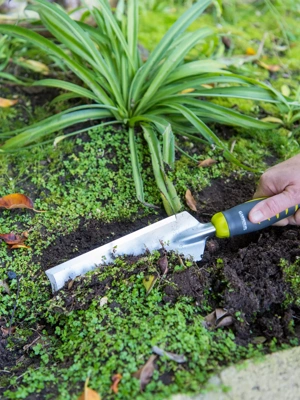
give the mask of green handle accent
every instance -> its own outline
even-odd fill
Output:
[[[232,208],[223,212],[219,212],[213,216],[211,222],[215,226],[216,230],[216,236],[220,238],[225,238],[248,233],[258,231],[272,225],[277,222],[294,214],[300,207],[300,205],[296,205],[285,210],[281,212],[275,216],[260,223],[252,223],[248,218],[249,213],[254,206],[266,198],[261,198],[259,199],[255,199],[239,205]]]

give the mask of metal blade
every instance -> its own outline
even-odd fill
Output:
[[[215,230],[211,223],[205,224],[201,224],[192,216],[187,211],[182,213],[172,216],[153,224],[120,238],[93,250],[47,270],[46,273],[51,283],[53,292],[62,288],[67,281],[85,273],[101,265],[106,265],[113,262],[116,257],[123,255],[141,255],[147,250],[152,251],[162,248],[162,243],[167,250],[173,250],[186,257],[191,257],[196,261],[200,260],[204,251],[206,238],[214,234]]]

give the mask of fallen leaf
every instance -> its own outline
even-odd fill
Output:
[[[88,389],[88,384],[89,378],[87,378],[85,382],[84,389],[83,393],[79,396],[77,400],[101,400],[101,398],[99,394],[95,391],[89,388]]]
[[[70,290],[71,290],[75,281],[75,279],[71,279],[68,283],[67,285],[67,289]]]
[[[158,266],[159,266],[161,271],[163,274],[163,275],[167,274],[168,270],[168,260],[167,255],[164,255],[163,257],[158,260]]]
[[[10,289],[6,281],[4,280],[0,280],[0,287],[3,287],[6,293],[8,294],[10,293]]]
[[[198,163],[198,166],[201,167],[209,167],[217,163],[217,161],[211,158],[209,158],[204,160],[203,160]]]
[[[6,327],[1,326],[1,330],[3,334],[4,337],[14,333],[16,329],[17,328],[13,326],[9,328],[4,328]]]
[[[254,337],[252,340],[252,343],[255,344],[262,344],[267,341],[266,337],[262,336],[256,336],[258,337]]]
[[[226,310],[225,310],[221,308],[217,308],[215,311],[216,323],[223,317],[229,314],[228,313]]]
[[[213,84],[202,84],[201,87],[203,87],[207,89],[211,89],[214,88],[215,85]]]
[[[103,307],[106,303],[107,305],[108,299],[108,298],[109,297],[105,296],[101,298],[99,303],[100,307]]]
[[[180,94],[184,94],[193,92],[196,90],[193,88],[189,88],[185,89],[178,93]]]
[[[222,36],[221,41],[222,39],[222,42],[224,45],[226,49],[230,49],[231,47],[231,42],[230,38],[226,36]]]
[[[24,248],[31,249],[31,247],[29,246],[24,245],[26,244],[14,244],[16,245],[12,245],[8,246],[11,248],[9,249],[13,249]]]
[[[280,119],[275,117],[269,116],[268,117],[262,118],[261,121],[266,122],[276,123],[283,124],[283,121]]]
[[[40,73],[44,75],[49,75],[50,70],[49,69],[47,65],[39,61],[28,59],[21,57],[20,56],[19,61],[33,71]]]
[[[66,135],[60,135],[62,136],[58,136],[54,139],[53,146],[56,147],[59,142],[63,140],[68,136]]]
[[[215,311],[213,311],[213,312],[207,315],[204,320],[204,325],[206,328],[210,328],[215,326],[216,316]]]
[[[112,383],[111,388],[111,389],[116,395],[118,392],[118,385],[122,378],[122,375],[120,374],[116,374],[112,376],[113,385]]]
[[[156,354],[160,356],[165,356],[170,359],[178,363],[185,363],[187,360],[185,356],[184,355],[180,355],[166,351],[156,346],[152,346],[152,351]]]
[[[17,100],[11,100],[0,97],[0,107],[3,108],[11,107],[11,106],[16,104],[19,101]]]
[[[156,355],[151,355],[146,364],[139,369],[138,371],[133,374],[133,376],[140,380],[140,387],[141,391],[143,391],[149,382],[150,382],[154,372],[155,368],[155,361],[157,357]]]
[[[267,64],[262,61],[259,61],[258,64],[265,69],[271,72],[276,72],[280,70],[280,66],[278,65],[271,65]]]
[[[219,328],[229,326],[233,324],[233,317],[229,315],[228,315],[223,318],[216,324],[216,328]]]
[[[256,53],[255,49],[251,47],[248,47],[246,50],[246,55],[252,56],[250,55],[255,55]]]
[[[23,243],[27,238],[28,237],[24,237],[22,233],[22,235],[15,234],[11,232],[12,233],[4,234],[0,234],[0,239],[1,239],[6,243],[10,245],[12,245],[23,244]]]
[[[146,295],[148,295],[153,288],[157,280],[157,277],[152,275],[148,276],[146,276],[143,280],[143,284],[146,290]]]
[[[233,317],[224,309],[218,308],[213,311],[213,312],[209,314],[205,317],[204,326],[208,329],[215,329],[227,326],[232,325],[233,321]]]
[[[33,201],[27,196],[19,193],[13,193],[15,194],[10,194],[2,197],[1,199],[0,197],[0,207],[3,208],[9,209],[18,208],[25,208],[34,209]]]
[[[289,97],[291,93],[291,91],[288,85],[285,84],[281,86],[281,92],[284,96]]]
[[[196,202],[193,196],[192,195],[191,191],[188,188],[185,195],[186,203],[190,209],[196,212],[197,212],[197,209]]]

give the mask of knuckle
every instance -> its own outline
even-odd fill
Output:
[[[300,187],[294,186],[289,186],[287,190],[287,192],[292,200],[296,203],[300,203]]]
[[[276,215],[279,211],[278,209],[278,205],[276,201],[271,198],[266,201],[265,206],[266,209],[268,214],[272,215],[272,216]]]

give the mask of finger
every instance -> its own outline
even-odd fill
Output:
[[[253,207],[249,214],[249,220],[253,223],[258,223],[263,221],[269,218],[271,218],[278,214],[284,210],[296,205],[295,204],[295,200],[288,192],[284,191],[284,192],[268,198],[260,202]]]

